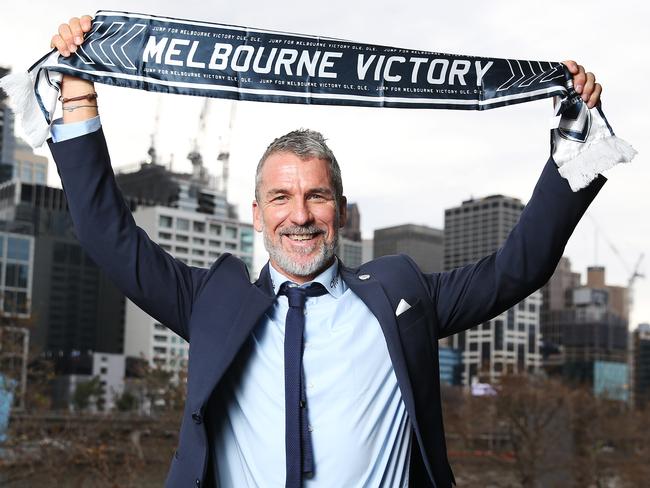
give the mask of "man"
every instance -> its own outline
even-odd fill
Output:
[[[135,304],[190,342],[187,398],[178,446],[167,480],[167,486],[298,486],[331,487],[381,486],[448,487],[455,481],[447,460],[440,403],[437,340],[492,318],[542,286],[551,275],[577,222],[605,181],[601,176],[582,191],[574,193],[549,160],[520,221],[500,250],[473,265],[447,273],[426,275],[406,256],[384,257],[354,270],[345,268],[334,256],[339,227],[344,226],[346,205],[338,163],[320,133],[296,130],[272,142],[257,167],[253,212],[255,229],[263,233],[270,259],[256,283],[250,284],[244,263],[226,254],[208,269],[189,268],[164,252],[136,226],[117,189],[100,125],[92,83],[66,76],[62,82],[63,119],[52,126],[52,148],[80,242]],[[74,52],[91,25],[89,16],[62,25],[51,43],[64,56]],[[591,108],[598,103],[601,90],[593,75],[573,62],[567,62],[576,88]]]

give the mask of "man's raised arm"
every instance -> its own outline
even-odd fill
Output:
[[[190,267],[175,259],[150,240],[144,231],[137,226],[116,184],[108,152],[98,117],[97,100],[92,83],[73,77],[65,76],[62,83],[61,96],[63,115],[63,125],[57,120],[52,127],[52,134],[56,142],[48,141],[60,175],[77,236],[85,250],[127,296],[146,312],[188,340],[190,333],[187,327],[193,302],[208,271]],[[83,40],[83,34],[90,30],[90,16],[74,18],[67,24],[62,24],[52,40],[52,44],[63,56],[72,54]]]

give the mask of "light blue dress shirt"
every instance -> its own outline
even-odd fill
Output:
[[[315,461],[315,476],[304,483],[305,488],[407,487],[411,440],[411,427],[380,325],[375,317],[359,297],[354,294],[340,277],[337,261],[312,281],[322,283],[329,293],[319,297],[308,297],[305,307],[305,343],[303,360],[309,418]],[[285,482],[284,407],[284,328],[288,305],[287,296],[279,296],[256,327],[213,395],[206,415],[213,472],[218,485],[223,488],[283,487]],[[87,121],[62,125],[58,119],[51,127],[53,141],[58,142],[95,131],[101,126],[99,116]],[[270,273],[276,295],[281,285],[289,280],[270,265]]]
[[[305,488],[358,487],[408,487],[411,428],[380,325],[368,308],[341,279],[336,262],[312,281],[322,283],[329,293],[319,297],[308,297],[305,306],[305,343],[303,359],[309,419],[315,462],[315,476],[304,483]],[[285,482],[284,407],[284,330],[288,304],[287,296],[280,295],[253,332],[213,397],[209,425],[215,476],[220,487],[283,487]],[[276,295],[287,278],[270,266],[270,273]]]

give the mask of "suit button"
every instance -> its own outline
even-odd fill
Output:
[[[201,484],[200,478],[199,480],[198,477],[195,481],[195,484],[197,488],[200,488]]]
[[[175,450],[174,454],[174,458],[177,459],[179,459],[179,451],[177,450]]]
[[[201,424],[202,422],[202,417],[200,413],[196,412],[191,415],[191,416],[193,420],[196,424]]]

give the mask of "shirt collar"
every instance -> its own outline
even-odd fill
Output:
[[[345,291],[347,286],[340,276],[338,259],[335,259],[332,265],[331,265],[312,280],[300,286],[306,286],[309,284],[316,282],[322,284],[329,293],[331,295],[335,298],[339,298]],[[294,283],[279,271],[275,269],[273,265],[269,261],[269,270],[274,292],[277,297],[281,286],[287,282]]]

